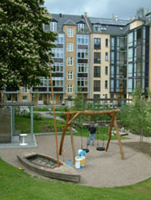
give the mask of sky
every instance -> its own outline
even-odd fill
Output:
[[[144,7],[142,8],[149,9],[150,13],[151,11],[151,1],[149,0],[45,0],[45,4],[44,4],[50,13],[54,14],[63,13],[61,14],[66,14],[81,15],[85,13],[83,12],[87,12],[88,17],[92,17],[111,18],[112,13],[120,19],[128,19],[131,17],[130,16],[134,18],[138,9]]]

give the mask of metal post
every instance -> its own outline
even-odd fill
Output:
[[[11,115],[11,144],[13,141],[13,109],[11,105],[10,109]]]
[[[33,143],[33,106],[31,106],[31,137]]]
[[[12,107],[12,120],[13,126],[13,130],[12,130],[14,134],[15,128],[15,116],[14,107]]]

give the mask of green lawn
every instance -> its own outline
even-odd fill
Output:
[[[85,200],[83,199],[90,200],[147,200],[151,200],[151,180],[145,181],[136,185],[123,187],[113,188],[95,188],[83,186],[80,186],[76,184],[71,183],[67,183],[54,180],[43,180],[36,177],[32,177],[25,172],[13,167],[6,163],[0,158],[0,199],[5,200],[61,200]]]
[[[55,132],[54,127],[54,121],[53,119],[41,118],[38,114],[34,113],[34,133],[53,132]],[[16,115],[15,118],[15,128],[21,130],[21,133],[30,133],[30,115],[26,114],[24,115]],[[97,129],[98,131],[96,135],[96,140],[99,139],[104,140],[102,139],[107,140],[108,138],[108,127],[100,127]],[[89,133],[88,128],[81,128],[74,126],[74,127],[77,131],[78,132],[73,134],[76,136],[79,136],[88,137]],[[58,121],[57,119],[57,130],[58,132],[62,132],[66,122]],[[112,139],[117,139],[117,136],[112,136]],[[69,134],[68,132],[67,134]],[[69,129],[68,130],[69,132]]]
[[[34,114],[34,118],[33,125],[34,133],[50,132],[54,132],[55,131],[54,126],[54,120],[52,119],[50,119],[38,117],[39,115],[38,116],[35,112]],[[30,116],[26,115],[16,115],[15,118],[15,127],[18,131],[18,129],[21,130],[21,133],[30,133]],[[63,129],[65,125],[65,122],[60,121],[58,122],[57,120],[57,130],[62,132]]]
[[[41,111],[39,112],[45,111],[43,112],[47,111],[45,112],[49,111],[49,108],[38,108],[34,107],[33,110],[34,111]]]

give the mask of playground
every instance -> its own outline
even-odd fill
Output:
[[[71,168],[77,171],[81,176],[81,180],[79,184],[81,185],[95,187],[109,187],[124,186],[134,184],[150,178],[151,174],[151,160],[149,156],[141,152],[135,150],[124,145],[123,144],[123,149],[125,158],[123,161],[121,158],[118,142],[117,140],[111,140],[110,145],[108,151],[96,151],[97,143],[96,140],[94,146],[89,145],[89,153],[86,154],[86,166],[82,169],[75,169],[74,165],[72,165],[73,161],[72,147],[71,146],[70,136],[66,136],[64,140],[63,150],[63,154],[59,156],[59,160],[64,162],[71,163]],[[25,168],[21,164],[18,159],[16,155],[21,154],[26,154],[34,152],[40,153],[55,157],[56,156],[55,143],[55,135],[37,135],[36,138],[37,144],[37,148],[26,148],[28,147],[20,148],[0,148],[0,157],[8,163],[18,168],[23,167],[25,171],[33,176],[40,176]],[[74,136],[74,144],[76,152],[79,150],[80,146],[81,138],[78,136]],[[128,137],[128,139],[122,140],[122,143],[130,144],[132,142],[139,142],[139,137]],[[86,144],[87,138],[83,137],[83,143]],[[58,142],[60,142],[62,136],[58,136]]]

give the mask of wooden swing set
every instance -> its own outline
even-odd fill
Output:
[[[113,110],[95,111],[87,111],[89,110],[82,111],[72,111],[63,113],[67,116],[66,119],[66,124],[64,129],[63,132],[61,139],[60,144],[59,154],[62,155],[63,145],[66,132],[67,128],[70,127],[70,134],[71,142],[73,157],[73,164],[75,164],[75,158],[76,154],[74,144],[74,139],[72,129],[72,122],[80,115],[88,115],[93,116],[95,115],[106,114],[111,118],[109,130],[109,136],[107,144],[105,150],[108,151],[109,146],[111,138],[112,129],[113,125],[114,124],[116,132],[118,139],[118,143],[121,155],[121,159],[124,160],[124,154],[120,136],[116,119],[116,114],[120,112],[120,110],[116,109],[118,110]]]
[[[58,168],[59,166],[59,154],[62,156],[62,151],[65,135],[68,126],[70,126],[70,133],[71,141],[73,156],[73,164],[75,164],[75,158],[76,154],[74,144],[74,140],[72,130],[72,122],[80,115],[89,115],[93,116],[94,115],[107,114],[111,119],[109,130],[109,136],[105,151],[106,150],[107,151],[109,147],[109,145],[111,138],[111,133],[113,125],[114,124],[118,138],[118,142],[120,150],[121,155],[121,159],[125,160],[124,159],[124,154],[121,142],[120,136],[116,119],[116,113],[118,113],[121,111],[119,110],[114,110],[96,111],[87,111],[89,110],[81,111],[76,111],[66,112],[63,114],[67,115],[66,120],[66,124],[64,129],[63,132],[60,143],[60,148],[58,154],[58,146],[57,129],[56,122],[55,105],[54,100],[53,85],[51,68],[49,54],[48,57],[50,73],[50,82],[52,95],[53,109],[54,120],[55,134],[56,150],[57,162]]]

